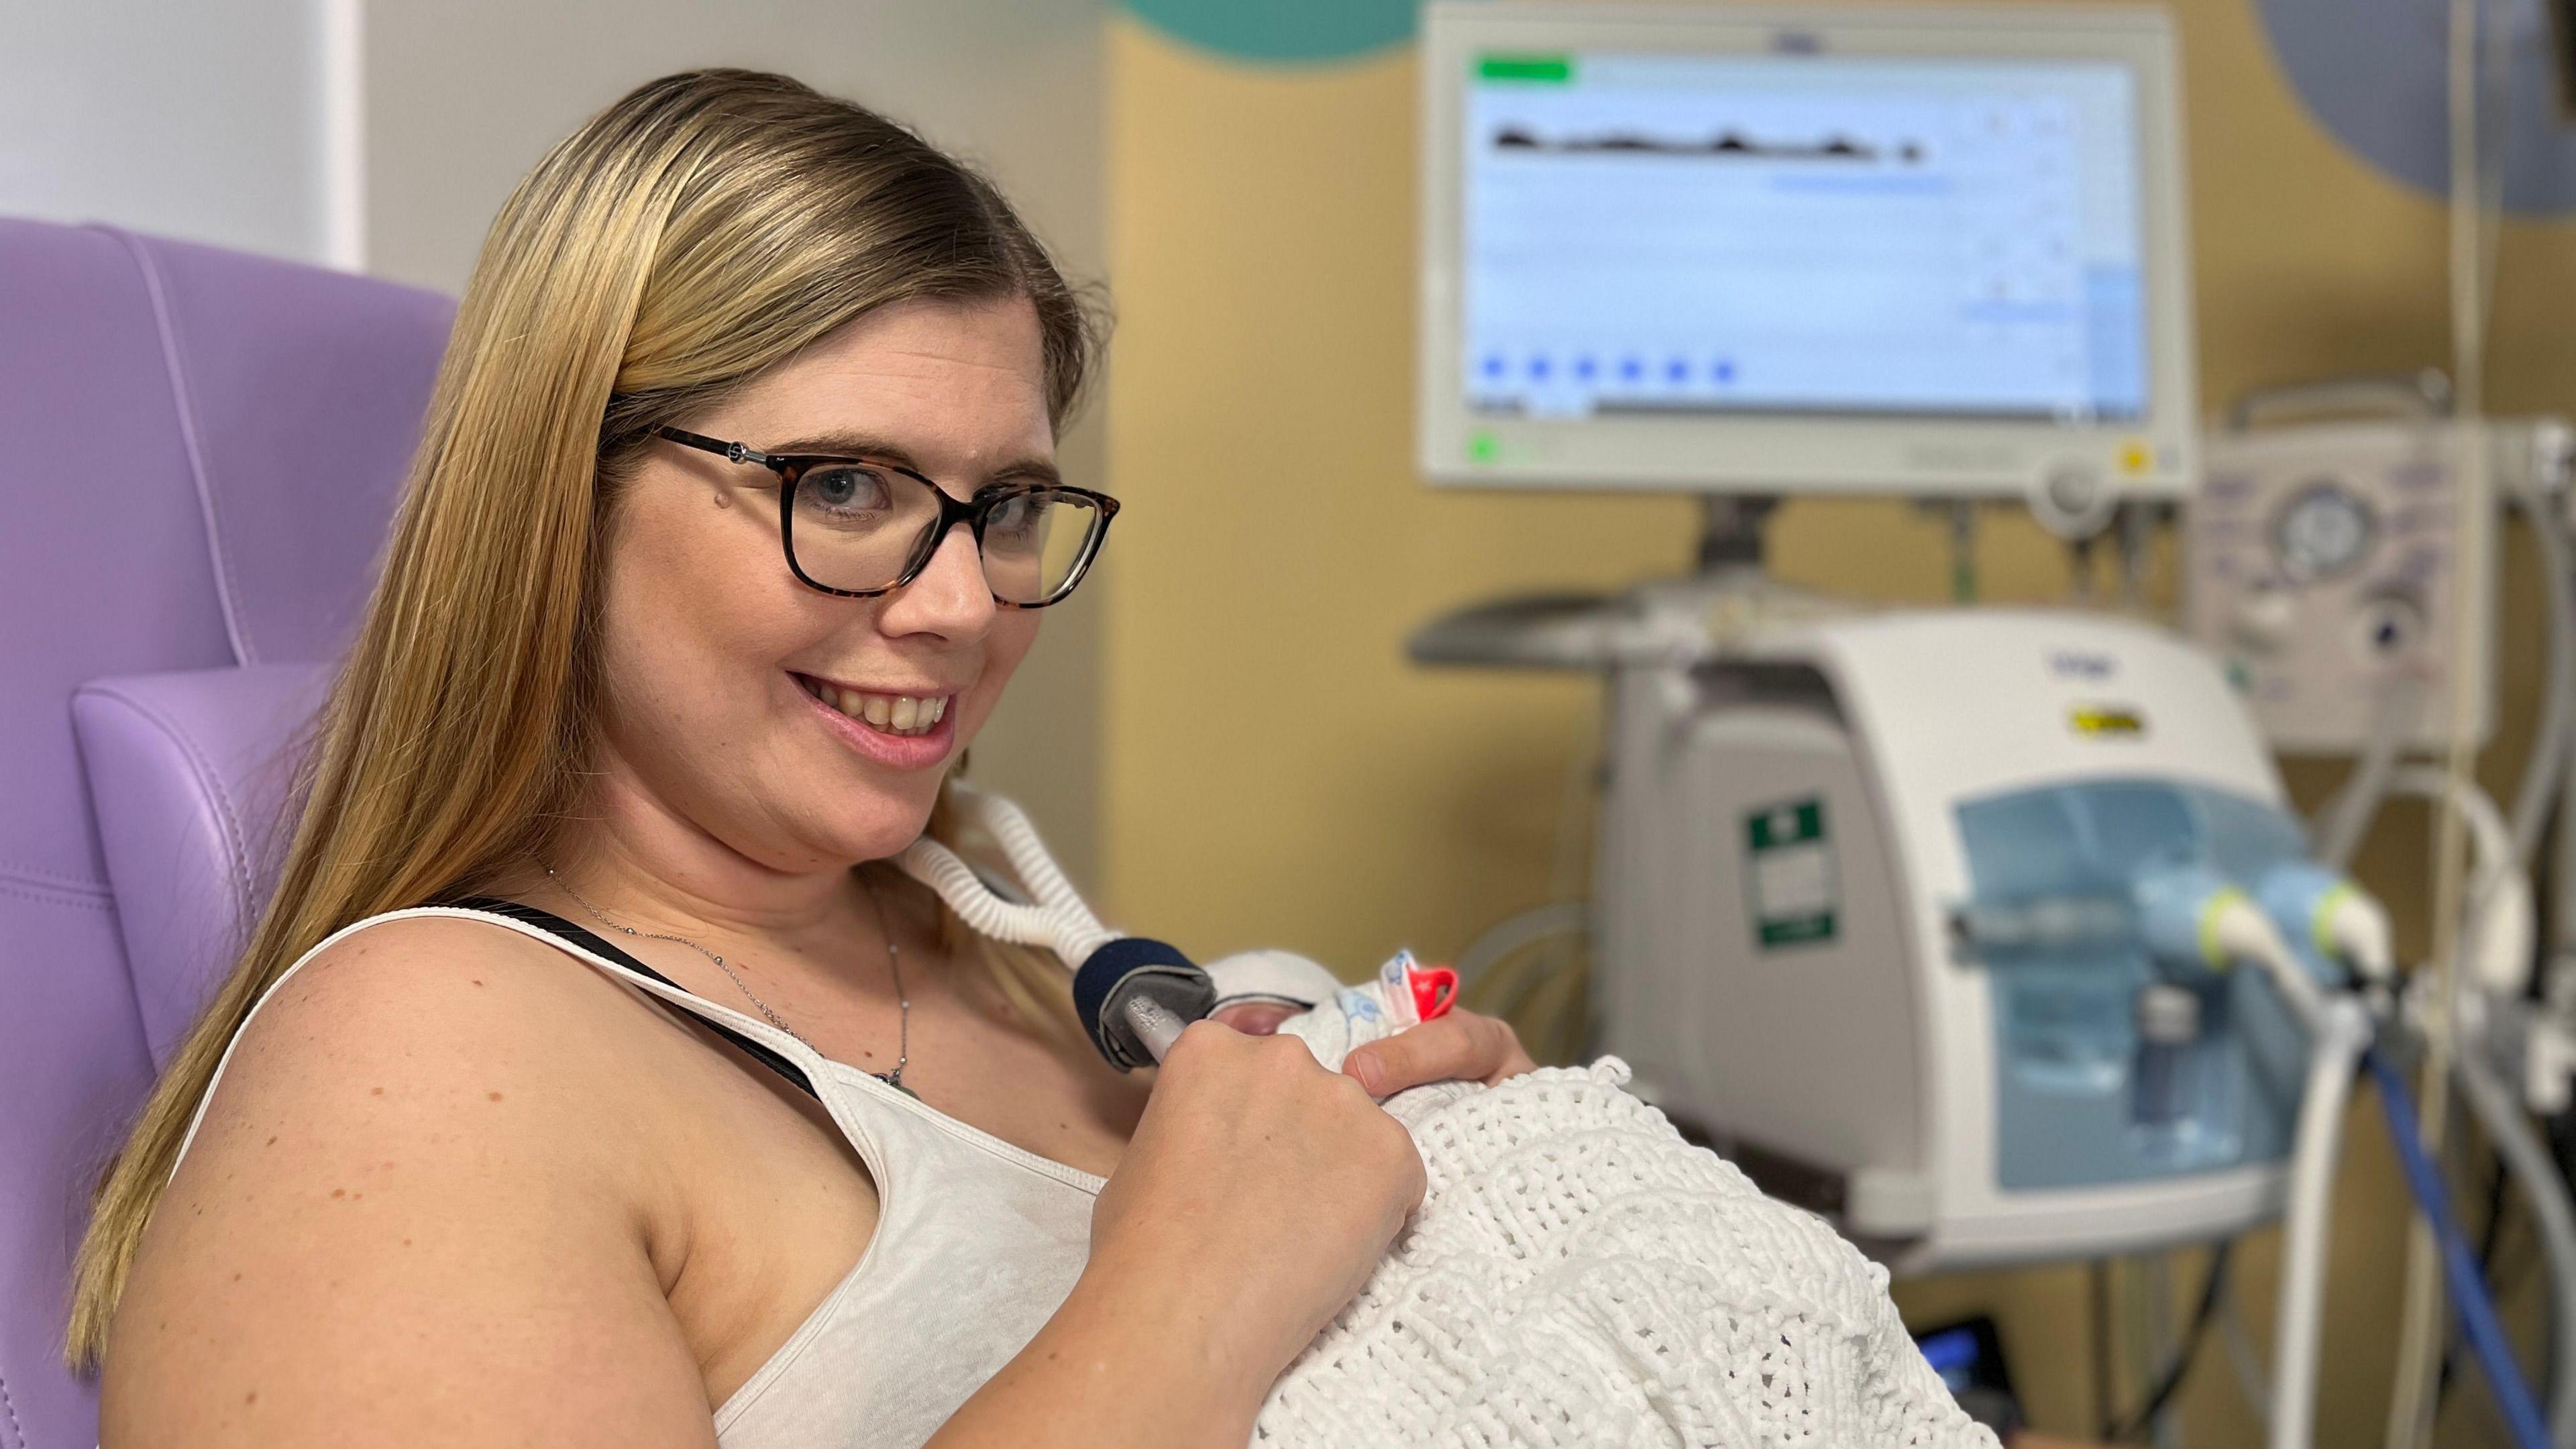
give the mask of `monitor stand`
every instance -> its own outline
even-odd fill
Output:
[[[1759,574],[1766,562],[1768,524],[1780,501],[1777,495],[1712,494],[1699,495],[1701,528],[1696,550],[1697,572],[1704,576],[1732,575],[1747,569]]]
[[[1606,671],[1629,665],[1688,665],[1724,657],[1742,647],[1759,631],[1779,624],[1817,621],[1862,612],[1862,606],[1780,582],[1766,572],[1767,526],[1780,501],[1777,495],[1703,494],[1694,570],[1683,577],[1645,582],[1615,595],[1563,592],[1502,598],[1455,611],[1423,625],[1408,639],[1407,654],[1417,664],[1470,667]]]

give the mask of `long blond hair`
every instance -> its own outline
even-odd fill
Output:
[[[651,428],[701,410],[850,320],[900,300],[1026,298],[1040,323],[1049,414],[1059,425],[1078,397],[1098,341],[1096,318],[988,180],[891,121],[778,76],[711,69],[643,85],[558,144],[517,187],[496,218],[464,295],[365,624],[317,725],[295,789],[302,810],[273,895],[236,965],[160,1080],[103,1184],[77,1261],[66,1357],[82,1368],[97,1364],[138,1243],[224,1050],[264,993],[294,961],[336,930],[377,913],[458,896],[552,845],[576,806],[596,727],[599,578],[616,494]],[[1001,997],[1041,1030],[1073,1030],[1062,969],[1018,951],[986,949]]]

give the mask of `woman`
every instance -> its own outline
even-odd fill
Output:
[[[81,1261],[70,1352],[102,1366],[104,1444],[1242,1445],[1271,1380],[1360,1283],[1423,1190],[1421,1164],[1401,1126],[1296,1042],[1193,1026],[1152,1081],[1116,1075],[1075,1031],[1060,967],[975,940],[881,862],[940,820],[941,787],[1035,638],[1038,613],[1078,582],[1115,504],[1057,481],[1052,446],[1094,347],[1085,314],[1036,241],[986,182],[893,124],[778,77],[711,71],[648,84],[556,147],[504,206],[469,286],[369,618],[322,722],[282,883],[242,960],[164,1079],[106,1185]],[[1374,1090],[1528,1069],[1507,1028],[1460,1014],[1379,1046],[1351,1068]]]

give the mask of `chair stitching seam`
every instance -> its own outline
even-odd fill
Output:
[[[101,228],[119,240],[134,260],[142,276],[151,306],[193,486],[198,498],[211,562],[217,575],[219,600],[229,641],[240,664],[259,662],[237,607],[237,585],[223,536],[191,391],[178,346],[177,329],[161,270],[140,237],[117,228]]]
[[[0,877],[15,877],[30,884],[51,886],[77,892],[107,894],[111,889],[106,883],[90,877],[70,874],[14,861],[0,860]]]
[[[26,1449],[27,1441],[14,1407],[14,1402],[8,1391],[5,1376],[0,1376],[0,1410],[5,1410],[11,1438],[17,1449]]]
[[[0,895],[46,905],[55,905],[112,912],[115,908],[112,896],[106,894],[88,895],[46,888],[39,882],[14,882],[0,876]]]

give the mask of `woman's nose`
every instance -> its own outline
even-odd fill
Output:
[[[880,628],[892,634],[929,633],[958,638],[979,637],[990,625],[998,608],[982,564],[979,548],[971,527],[961,522],[951,527],[934,552],[932,559],[912,582],[894,591],[880,614]]]

